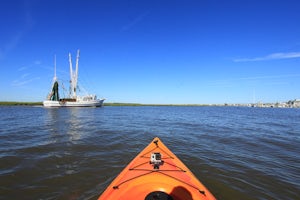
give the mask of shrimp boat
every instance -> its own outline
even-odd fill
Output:
[[[59,82],[56,75],[56,58],[55,61],[54,72],[54,76],[51,90],[47,97],[47,99],[43,101],[44,108],[45,107],[100,107],[102,106],[105,99],[97,99],[97,96],[93,94],[94,95],[89,95],[81,96],[77,95],[78,70],[79,54],[79,49],[77,52],[76,65],[75,72],[73,69],[71,55],[69,52],[70,75],[70,86],[69,97],[67,98],[60,98],[59,95]]]

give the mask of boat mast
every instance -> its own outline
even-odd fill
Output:
[[[57,101],[59,101],[58,83],[56,73],[56,55],[54,55],[54,74],[52,86],[52,89],[48,96],[48,100]]]
[[[54,55],[54,74],[53,83],[57,80],[56,71],[56,55]]]
[[[73,69],[71,55],[71,53],[69,53],[69,57],[70,71],[70,97],[72,98],[76,98],[77,96],[76,92],[78,76],[78,71],[79,55],[79,50],[77,51],[76,68],[74,73]]]
[[[73,99],[73,90],[74,92],[73,85],[73,77],[72,73],[73,75],[72,68],[72,64],[71,53],[69,53],[69,58],[70,72],[70,94],[69,94],[71,99],[72,97]]]
[[[78,79],[78,71],[79,57],[79,48],[77,51],[76,63],[76,67],[74,77],[74,81],[75,95],[76,97],[76,91]]]

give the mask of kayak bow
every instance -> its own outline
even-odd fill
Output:
[[[193,174],[179,159],[176,155],[171,152],[161,141],[157,136],[148,146],[135,157],[113,181],[101,195],[98,200],[114,200],[119,199],[150,200],[154,199],[161,200],[215,200],[215,198],[209,191]]]

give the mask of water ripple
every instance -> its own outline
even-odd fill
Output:
[[[1,161],[0,170],[0,184],[1,196],[5,199],[16,199],[26,196],[32,199],[96,199],[112,180],[154,137],[159,136],[162,140],[195,174],[211,191],[219,199],[297,199],[300,189],[300,145],[300,114],[299,109],[276,109],[221,107],[180,107],[149,106],[145,107],[106,107],[98,109],[92,108],[77,108],[47,109],[40,107],[0,107],[1,113],[5,113],[0,116],[0,157]]]

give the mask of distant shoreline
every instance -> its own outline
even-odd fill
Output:
[[[212,106],[212,105],[202,104],[149,104],[131,103],[104,103],[104,106]],[[25,102],[7,101],[0,101],[0,106],[41,106],[44,104],[41,102]],[[222,105],[213,105],[214,106],[224,106]]]
[[[104,103],[103,106],[178,106],[203,107],[213,106],[218,107],[255,107],[274,108],[300,108],[300,100],[299,103],[292,106],[287,105],[289,104],[283,104],[283,105],[276,103],[277,104],[270,103],[262,104],[256,103],[258,104],[226,104],[228,103],[222,104],[151,104],[131,103],[126,103],[110,102]],[[26,102],[6,101],[0,101],[0,106],[43,106],[43,102]]]
[[[0,106],[39,106],[43,105],[42,102],[23,102],[7,101],[0,101]]]

